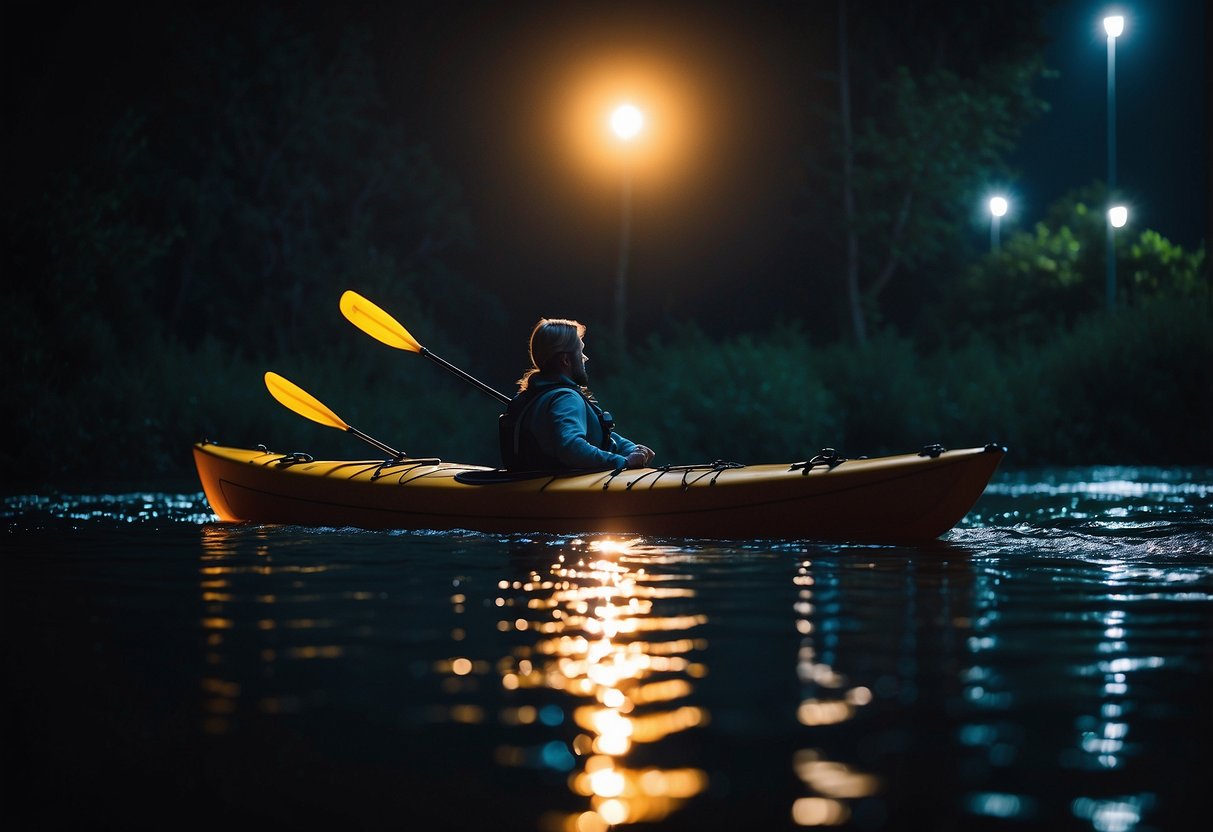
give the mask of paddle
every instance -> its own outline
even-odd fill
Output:
[[[420,354],[502,402],[508,404],[510,398],[439,357],[423,346],[392,316],[373,303],[352,290],[346,290],[340,298],[340,309],[344,316],[357,327],[372,337],[391,347]]]
[[[296,385],[280,375],[273,372],[266,372],[264,377],[266,386],[273,397],[287,408],[304,417],[320,424],[346,431],[367,442],[397,460],[405,458],[406,454],[396,450],[347,424],[324,404]]]

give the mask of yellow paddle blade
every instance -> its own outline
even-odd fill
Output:
[[[273,372],[266,372],[264,377],[266,386],[273,397],[284,406],[305,418],[323,425],[349,431],[350,427],[324,404],[296,385],[285,378]]]
[[[401,323],[375,304],[352,290],[346,290],[340,298],[340,310],[348,320],[364,332],[383,343],[395,348],[421,353],[423,348]]]

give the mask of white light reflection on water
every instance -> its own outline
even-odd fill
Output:
[[[1032,759],[1082,778],[1139,771],[1159,740],[1146,707],[1171,680],[1193,671],[1202,659],[1169,651],[1170,639],[1201,621],[1210,601],[1208,556],[1213,552],[1213,528],[1209,508],[1213,479],[1208,471],[1111,468],[1043,475],[1039,472],[1012,473],[991,484],[979,507],[946,539],[975,548],[974,629],[967,643],[972,660],[964,672],[965,698],[974,712],[958,732],[958,741],[993,771],[1012,771]],[[1123,832],[1152,827],[1153,795],[1133,796],[1092,795],[1071,801],[1072,814],[1098,832]],[[1011,792],[974,790],[967,796],[965,806],[974,815],[1025,820],[1047,811],[1039,800]],[[1027,742],[1023,713],[1035,712],[1071,726],[1070,743],[1051,750]],[[1033,654],[1042,670],[1008,661],[1009,656]],[[1035,631],[1048,637],[1035,641],[1025,634]],[[1044,666],[1062,673],[1044,674]]]
[[[842,674],[835,671],[830,650],[819,650],[817,641],[824,640],[831,648],[837,644],[837,637],[831,631],[836,611],[826,605],[826,627],[815,626],[816,609],[814,591],[817,582],[813,574],[812,562],[805,560],[798,565],[793,581],[796,588],[796,630],[801,635],[796,668],[801,688],[801,700],[797,710],[797,719],[802,725],[812,728],[838,724],[852,719],[858,710],[872,701],[871,689],[862,685],[854,685]],[[846,823],[852,819],[851,801],[877,794],[881,786],[878,778],[853,766],[826,758],[819,748],[803,748],[793,755],[793,771],[811,794],[795,798],[791,810],[792,821],[799,826],[833,826]]]
[[[1064,469],[1061,474],[1044,471],[1029,470],[1000,475],[986,489],[986,494],[1005,494],[1013,496],[1040,495],[1051,496],[1072,494],[1119,499],[1134,497],[1156,496],[1204,499],[1213,494],[1213,472],[1197,472],[1197,478],[1192,478],[1190,471],[1164,468],[1139,468],[1110,467],[1089,469],[1076,476],[1072,469]]]
[[[130,492],[105,494],[49,495],[32,494],[5,496],[0,514],[4,519],[21,518],[26,522],[40,514],[56,518],[82,522],[106,521],[121,524],[140,524],[159,521],[200,525],[214,520],[215,516],[201,493]]]
[[[1090,822],[1095,832],[1130,832],[1141,823],[1144,813],[1153,806],[1154,798],[1149,794],[1109,799],[1079,798],[1072,803],[1072,810],[1075,816]]]
[[[948,536],[953,539],[987,543],[988,537],[971,535],[971,530],[997,528],[1039,541],[1044,530],[1066,531],[1079,537],[1078,544],[1094,548],[1120,538],[1138,536],[1149,553],[1155,553],[1154,546],[1162,545],[1177,554],[1213,552],[1213,530],[1208,511],[1213,495],[1213,469],[1096,467],[1084,469],[1036,469],[999,473],[989,485],[977,506]],[[1194,529],[1176,535],[1175,523],[1191,523]]]
[[[1097,714],[1080,717],[1075,725],[1080,733],[1078,747],[1089,764],[1105,769],[1114,769],[1123,764],[1122,756],[1126,749],[1126,739],[1129,733],[1129,724],[1119,718],[1126,712],[1125,703],[1129,695],[1126,671],[1139,664],[1132,659],[1116,658],[1111,660],[1102,659],[1092,665],[1080,668],[1078,672],[1083,675],[1099,675],[1103,677],[1098,696],[1101,705]],[[1096,648],[1104,655],[1123,654],[1129,648],[1125,639],[1126,611],[1118,609],[1105,611],[1102,621],[1103,637]]]
[[[1005,819],[1021,818],[1033,815],[1036,811],[1036,802],[1026,796],[1010,793],[984,792],[971,795],[967,802],[967,808],[974,814]]]

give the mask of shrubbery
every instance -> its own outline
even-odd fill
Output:
[[[723,458],[739,461],[773,461],[805,458],[826,445],[852,456],[912,451],[937,441],[947,447],[979,446],[993,440],[1011,447],[1010,465],[1087,464],[1207,464],[1213,461],[1213,337],[1213,318],[1207,306],[1181,298],[1157,298],[1111,315],[1091,313],[1042,342],[1001,344],[976,336],[962,345],[923,351],[908,339],[885,334],[859,350],[847,345],[814,346],[803,332],[785,328],[762,338],[745,336],[714,342],[692,328],[670,342],[652,341],[636,357],[625,379],[607,378],[598,386],[603,399],[621,415],[620,431],[659,450],[664,461],[683,462]]]
[[[653,338],[623,360],[593,370],[594,391],[618,419],[620,432],[657,449],[662,463],[791,461],[808,458],[825,446],[852,457],[914,451],[929,443],[962,448],[994,441],[1010,446],[1009,466],[1088,464],[1213,465],[1213,317],[1208,300],[1197,293],[1144,298],[1111,314],[1095,309],[1040,340],[972,334],[962,342],[923,347],[907,337],[884,332],[861,349],[844,343],[818,344],[796,325],[714,339],[691,324]],[[193,480],[189,445],[200,438],[343,459],[378,453],[352,436],[305,420],[272,401],[261,379],[267,369],[281,373],[330,406],[347,423],[394,447],[418,455],[495,465],[497,404],[421,359],[346,333],[357,348],[302,352],[278,359],[245,356],[239,348],[210,338],[193,347],[151,335],[137,351],[119,350],[109,327],[93,324],[67,337],[46,329],[4,384],[8,442],[1,451],[9,488],[48,485],[75,488],[117,479],[133,483]],[[437,345],[454,364],[466,366],[467,349]]]

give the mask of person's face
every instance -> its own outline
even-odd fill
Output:
[[[588,377],[585,365],[589,361],[584,351],[584,341],[581,341],[576,352],[570,354],[570,362],[569,377],[576,383],[583,386],[588,385]]]

